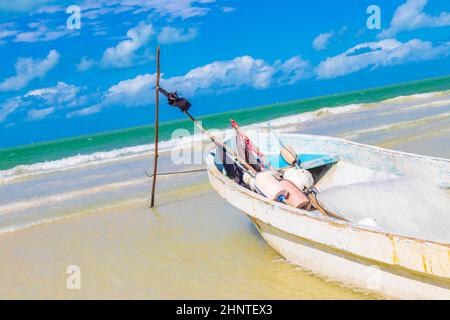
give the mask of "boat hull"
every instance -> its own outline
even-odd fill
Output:
[[[338,281],[348,288],[381,294],[387,298],[408,299],[450,299],[450,290],[429,279],[400,270],[360,257],[353,256],[339,250],[297,237],[258,221],[252,220],[263,238],[271,247],[288,261],[320,276],[329,279]]]
[[[231,204],[246,214],[253,222],[263,238],[271,247],[290,262],[327,278],[341,282],[346,285],[380,293],[388,297],[404,299],[450,299],[450,249],[449,245],[379,231],[314,215],[307,211],[290,207],[267,199],[235,183],[223,175],[214,164],[214,159],[211,155],[207,160],[209,181],[215,190]]]

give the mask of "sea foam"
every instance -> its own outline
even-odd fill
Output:
[[[102,164],[114,161],[118,161],[141,156],[148,154],[154,150],[154,144],[141,145],[116,149],[109,151],[96,152],[91,154],[81,154],[69,157],[51,161],[40,162],[28,165],[19,165],[10,169],[0,171],[0,184],[2,184],[38,175],[85,167],[92,165]],[[269,123],[273,128],[279,128],[283,131],[289,131],[289,126],[294,125],[313,120],[320,117],[345,113],[352,112],[364,106],[361,104],[351,104],[345,106],[329,108],[323,108],[313,111],[290,116],[282,117],[268,121],[260,122],[242,127],[245,129],[254,129],[267,127]],[[201,134],[196,134],[191,136],[173,139],[159,142],[158,147],[161,152],[188,146],[196,142],[207,140],[207,137]],[[210,130],[210,132],[217,137],[225,137],[225,129],[222,130]]]
[[[28,165],[19,165],[13,168],[0,171],[0,184],[6,183],[38,175],[67,170],[116,161],[147,155],[154,149],[154,144],[146,144],[144,145],[132,146],[109,151],[95,152],[91,154],[81,154],[69,157],[51,161],[40,162]],[[289,132],[294,126],[323,117],[355,112],[356,111],[366,107],[374,107],[374,105],[390,103],[411,102],[415,107],[418,101],[422,101],[426,99],[441,99],[450,94],[450,90],[445,91],[416,94],[405,96],[400,96],[375,103],[355,104],[351,104],[334,107],[325,107],[314,111],[306,112],[251,124],[243,127],[245,129],[252,129],[265,128],[269,125],[282,132]],[[208,138],[203,135],[198,134],[188,137],[178,138],[159,142],[159,148],[162,152],[191,145],[196,142],[203,141]],[[225,129],[209,131],[216,136],[221,137],[225,136]]]

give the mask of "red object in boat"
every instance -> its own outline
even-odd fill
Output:
[[[236,122],[232,119],[230,119],[232,126],[236,131],[238,139],[237,141],[239,142],[239,138],[242,141],[246,149],[250,152],[257,156],[260,160],[261,166],[265,169],[266,169],[270,168],[270,164],[266,163],[264,154],[260,151],[258,147],[254,145],[244,132],[242,130]],[[245,155],[242,155],[243,158],[251,158]],[[239,144],[238,146],[238,152],[239,150]],[[252,164],[254,163],[249,163]]]
[[[280,181],[280,185],[285,189],[288,191],[288,195],[286,199],[288,204],[294,207],[298,208],[302,208],[306,206],[309,202],[309,201],[306,195],[297,188],[294,184],[287,180],[283,179],[281,180]]]

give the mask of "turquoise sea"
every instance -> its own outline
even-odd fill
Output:
[[[450,76],[431,79],[419,81],[332,95],[268,105],[252,108],[244,109],[198,117],[206,128],[213,128],[218,129],[228,127],[230,117],[242,125],[266,121],[272,119],[316,110],[325,107],[334,107],[352,104],[375,102],[400,96],[446,90],[450,89]],[[19,146],[11,148],[0,149],[0,170],[6,170],[17,166],[61,159],[82,154],[91,154],[96,152],[107,151],[128,147],[149,144],[153,143],[154,135],[154,125],[148,125],[90,135],[74,137],[66,139]],[[160,140],[169,140],[173,131],[178,128],[183,128],[192,131],[193,127],[190,121],[186,120],[166,122],[160,123]]]

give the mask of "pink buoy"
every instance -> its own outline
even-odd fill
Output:
[[[302,208],[306,206],[309,202],[309,201],[306,195],[302,192],[291,182],[284,179],[280,181],[281,186],[288,191],[287,202],[290,205],[296,208]]]
[[[272,200],[279,200],[280,196],[287,198],[289,192],[281,185],[279,181],[274,178],[268,171],[263,172],[256,173],[255,182],[255,186],[263,195]]]

